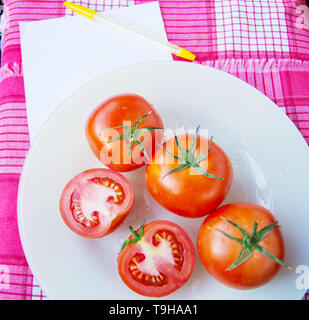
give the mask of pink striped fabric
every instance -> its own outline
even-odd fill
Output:
[[[223,70],[240,78],[258,89],[275,102],[291,119],[309,143],[309,12],[304,0],[173,0],[159,0],[168,38],[172,42],[188,49],[196,54],[198,63]],[[62,5],[63,1],[53,0],[39,0],[35,1],[23,0],[6,0],[4,13],[5,25],[0,74],[0,233],[0,299],[45,299],[44,294],[33,277],[23,253],[19,237],[16,218],[16,200],[19,177],[29,145],[29,141],[23,81],[20,47],[19,22],[54,18],[68,14]],[[100,11],[125,6],[149,2],[137,0],[90,0],[75,2]]]

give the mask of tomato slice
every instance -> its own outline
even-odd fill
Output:
[[[154,221],[135,231],[139,238],[130,237],[127,241],[127,245],[122,250],[118,257],[118,271],[121,278],[128,287],[137,293],[145,296],[154,297],[160,297],[168,295],[178,289],[186,283],[190,277],[193,271],[195,263],[195,252],[193,244],[186,232],[182,228],[176,224],[168,221]]]
[[[74,177],[65,187],[61,195],[60,202],[60,212],[63,219],[66,224],[71,230],[80,235],[89,238],[96,238],[101,237],[113,231],[126,217],[133,206],[134,198],[132,187],[129,181],[122,175],[112,170],[111,169],[89,169]]]

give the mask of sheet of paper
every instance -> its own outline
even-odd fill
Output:
[[[126,66],[142,62],[172,60],[171,54],[164,50],[118,29],[80,16],[70,16],[48,20],[20,23],[22,56],[26,101],[30,138],[31,142],[49,116],[67,97],[84,84],[107,72]],[[158,2],[153,2],[145,4],[118,9],[103,12],[107,15],[162,39],[167,40],[164,26]]]

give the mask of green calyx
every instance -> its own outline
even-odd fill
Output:
[[[140,136],[143,132],[156,130],[159,129],[164,129],[160,127],[152,127],[138,128],[139,125],[142,121],[145,118],[153,112],[151,111],[146,114],[142,116],[137,120],[133,126],[134,127],[127,126],[121,125],[123,126],[117,126],[110,129],[115,129],[122,128],[124,129],[123,134],[113,139],[108,141],[108,143],[114,142],[120,140],[127,140],[129,143],[129,155],[133,154],[132,153],[133,143],[137,143],[144,154],[149,161],[149,158],[144,148],[141,139],[140,141]]]
[[[143,222],[140,228],[140,233],[137,232],[137,230],[133,230],[135,229],[131,226],[129,227],[131,232],[133,236],[133,239],[129,240],[130,239],[126,239],[123,243],[121,247],[120,252],[128,245],[132,243],[136,243],[140,241],[143,237],[144,233],[144,224]]]
[[[269,257],[279,264],[288,269],[293,270],[289,266],[280,260],[260,245],[259,246],[259,242],[270,232],[280,227],[279,226],[277,221],[265,227],[258,231],[257,230],[258,225],[256,221],[254,223],[253,230],[250,236],[242,227],[230,220],[223,217],[221,218],[238,229],[242,234],[244,238],[237,238],[232,236],[221,230],[217,229],[217,230],[230,239],[235,241],[242,245],[241,250],[237,258],[231,266],[226,270],[233,270],[241,264],[248,260],[252,254],[253,250],[256,250],[260,252]]]
[[[198,172],[208,178],[223,180],[223,178],[217,177],[211,174],[206,171],[201,167],[200,167],[199,163],[207,158],[211,147],[213,137],[211,137],[207,152],[203,155],[195,156],[196,142],[199,132],[200,126],[198,126],[195,133],[194,137],[189,148],[183,149],[180,145],[176,134],[175,137],[175,141],[180,154],[179,156],[174,155],[165,148],[161,146],[163,150],[164,150],[171,156],[176,160],[182,164],[165,174],[162,178],[163,178],[172,173],[175,172],[186,169],[191,167]]]

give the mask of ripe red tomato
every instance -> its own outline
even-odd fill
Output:
[[[65,187],[61,195],[60,202],[60,212],[63,219],[66,224],[71,230],[80,235],[89,238],[96,238],[101,237],[113,231],[126,217],[133,206],[134,198],[133,191],[130,182],[122,175],[110,169],[91,169],[83,172],[74,177]]]
[[[232,182],[233,172],[231,163],[228,157],[222,149],[213,142],[210,141],[205,137],[198,135],[198,127],[195,135],[189,134],[181,134],[165,142],[162,149],[158,149],[152,158],[152,162],[147,165],[146,172],[146,186],[153,198],[168,210],[182,216],[194,218],[204,216],[217,208],[224,200],[230,188]],[[178,157],[181,161],[174,158]]]
[[[118,271],[121,278],[128,287],[137,293],[145,296],[154,297],[160,297],[165,296],[177,290],[187,282],[193,271],[195,263],[195,252],[193,244],[186,232],[176,224],[168,221],[153,221],[136,231],[132,228],[130,228],[133,235],[124,242],[123,248],[118,257]]]
[[[282,236],[277,223],[270,211],[256,204],[242,203],[235,203],[223,206],[207,217],[200,228],[197,241],[198,254],[206,269],[213,277],[227,286],[239,289],[250,289],[263,285],[272,279],[278,271],[281,265],[290,268],[281,261],[284,259],[284,245]]]
[[[135,94],[123,94],[112,97],[105,101],[94,110],[89,117],[86,126],[86,136],[89,144],[96,157],[105,165],[117,171],[125,172],[136,169],[144,165],[151,157],[156,147],[156,143],[160,144],[163,137],[163,124],[161,118],[151,104],[142,97]]]

